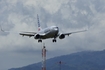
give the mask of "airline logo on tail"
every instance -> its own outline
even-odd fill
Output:
[[[37,17],[38,25],[38,31],[42,30],[41,29],[40,22],[39,21],[39,17],[37,13]]]

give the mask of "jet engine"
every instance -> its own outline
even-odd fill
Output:
[[[37,33],[34,38],[35,39],[39,39],[40,37],[39,33],[38,35]]]
[[[64,39],[65,37],[64,33],[63,35],[62,33],[59,37],[60,39]]]

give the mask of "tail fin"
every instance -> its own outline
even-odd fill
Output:
[[[39,21],[39,17],[37,13],[37,17],[38,27],[38,31],[42,30],[41,29],[40,22]]]

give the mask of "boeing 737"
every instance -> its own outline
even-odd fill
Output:
[[[59,37],[59,39],[64,39],[66,35],[68,36],[74,33],[78,33],[83,32],[88,30],[76,31],[77,32],[64,33],[60,34],[59,32],[59,28],[57,26],[53,26],[42,29],[40,25],[39,18],[38,14],[37,16],[38,24],[38,31],[36,32],[26,32],[18,33],[23,36],[35,37],[33,38],[39,41],[37,42],[42,42],[43,39],[46,39],[53,38],[52,42],[56,42],[56,38]],[[3,31],[3,30],[2,29],[2,31]]]

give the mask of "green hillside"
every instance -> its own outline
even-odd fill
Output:
[[[65,55],[57,57],[52,58],[47,60],[46,63],[47,61],[47,70],[104,70],[105,68],[105,50],[103,51],[94,51],[82,52],[74,53],[69,55]],[[27,66],[19,68],[14,68],[8,70],[41,70],[41,63],[37,63]],[[59,63],[61,60],[61,64]]]

